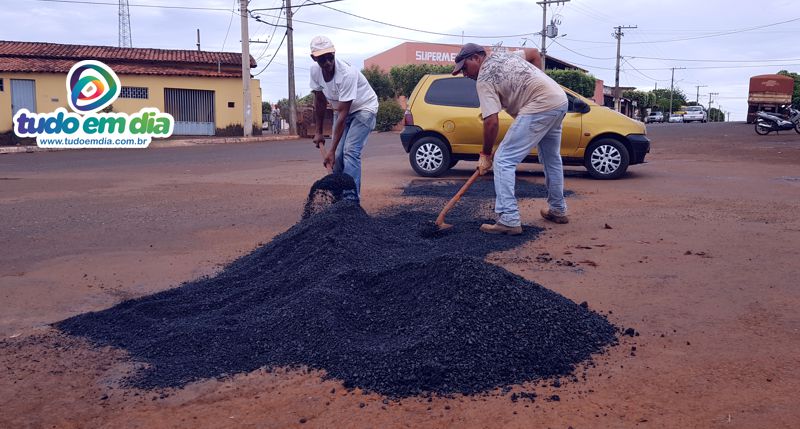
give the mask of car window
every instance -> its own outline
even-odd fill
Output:
[[[480,105],[477,93],[475,80],[464,77],[458,77],[454,78],[444,78],[433,81],[425,96],[425,102],[429,104],[449,106],[478,108]]]
[[[568,112],[573,112],[575,111],[574,106],[575,97],[572,95],[566,92],[564,93],[566,94],[568,101]]]

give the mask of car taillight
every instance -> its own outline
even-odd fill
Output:
[[[414,124],[413,114],[411,113],[410,109],[406,109],[404,116],[404,125],[409,126],[413,126]]]

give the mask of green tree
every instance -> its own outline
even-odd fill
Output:
[[[670,94],[672,94],[672,112],[679,110],[680,106],[688,105],[685,94],[679,89],[672,91],[668,89],[657,89],[652,91],[654,98],[653,107],[657,108],[664,113],[670,113]]]
[[[708,121],[711,122],[725,122],[725,117],[724,112],[716,108],[712,107],[708,112]]]
[[[800,108],[800,74],[792,72],[785,70],[781,70],[778,74],[790,77],[794,79],[794,86],[792,100],[792,105],[796,108]]]
[[[267,115],[271,114],[272,106],[272,104],[268,101],[262,101],[262,115]]]
[[[642,118],[644,117],[645,109],[651,106],[653,102],[654,98],[652,92],[647,92],[635,90],[630,90],[628,91],[624,91],[622,95],[625,98],[632,100],[636,102],[638,112],[636,117]]]
[[[450,66],[425,64],[410,64],[408,65],[398,66],[392,67],[389,73],[395,95],[409,97],[419,81],[425,74],[443,74],[450,73],[454,67]]]
[[[289,121],[289,107],[288,98],[284,98],[279,100],[276,104],[280,110],[280,114],[283,119]],[[309,94],[301,98],[295,95],[296,101],[295,106],[307,104],[313,104],[313,93],[309,93]]]
[[[390,98],[394,98],[395,94],[389,74],[383,71],[376,65],[373,65],[369,68],[363,69],[362,72],[380,100],[385,100]]]
[[[314,101],[314,97],[313,92],[311,92],[305,96],[298,99],[298,104],[307,105],[312,105]]]
[[[403,119],[404,111],[396,101],[392,99],[388,99],[380,102],[376,118],[376,129],[379,131],[391,131],[395,125]]]
[[[549,70],[546,70],[546,74],[561,85],[570,89],[585,97],[591,98],[594,94],[596,78],[591,75],[578,70],[558,70],[553,69]]]

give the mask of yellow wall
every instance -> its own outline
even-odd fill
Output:
[[[141,87],[148,87],[148,99],[139,99],[119,98],[112,104],[114,112],[134,113],[145,107],[154,107],[164,112],[164,88],[211,90],[215,91],[215,127],[220,128],[235,124],[243,125],[243,111],[241,78],[222,78],[163,76],[119,75],[122,86]],[[11,79],[35,79],[36,101],[36,110],[40,113],[52,112],[60,106],[69,110],[66,86],[66,74],[16,73],[0,73],[0,79],[3,79],[3,90],[0,94],[0,133],[11,131],[12,127],[11,94]],[[260,80],[251,79],[252,118],[254,126],[260,129],[262,121],[261,108],[261,95]],[[234,108],[228,108],[228,102],[234,102]]]

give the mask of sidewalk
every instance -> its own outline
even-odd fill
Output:
[[[270,135],[253,136],[249,137],[210,137],[169,139],[165,140],[159,139],[154,139],[147,148],[158,148],[181,147],[200,145],[238,143],[262,143],[276,141],[282,141],[300,139],[299,135]],[[37,146],[0,146],[0,154],[19,153],[47,152],[69,150],[77,150],[69,148],[40,148]],[[96,148],[86,148],[89,149],[98,149]]]

